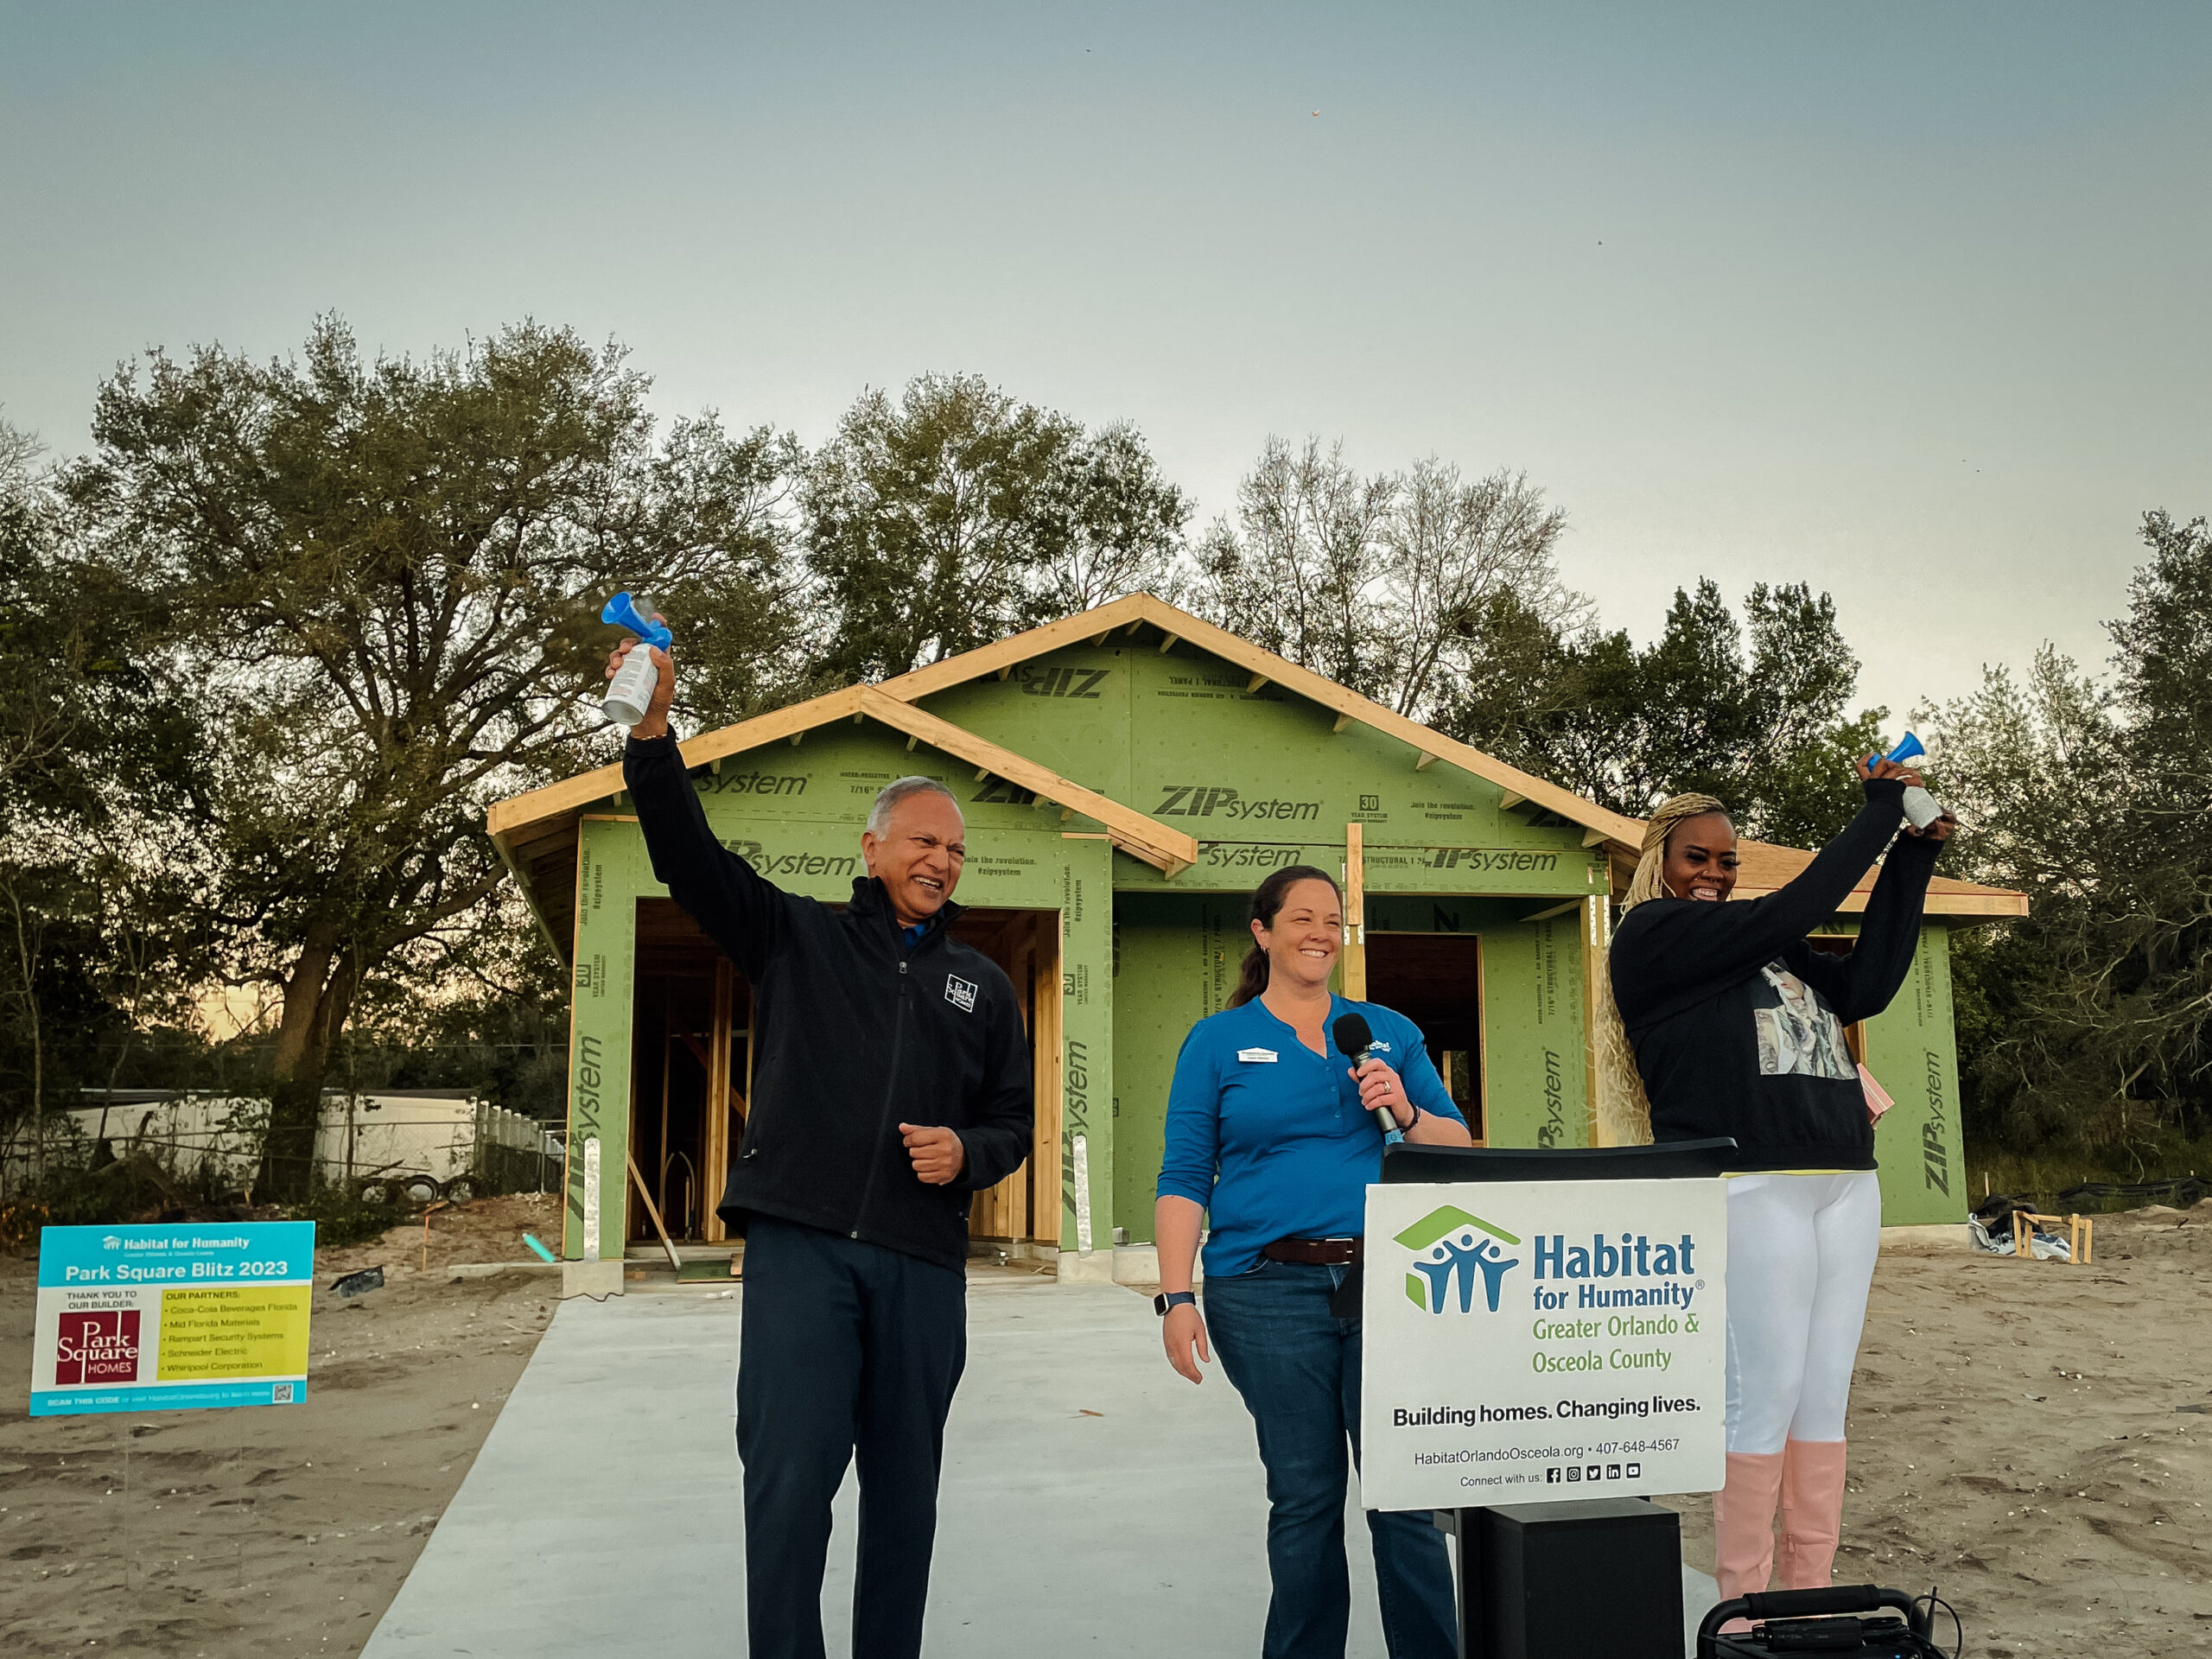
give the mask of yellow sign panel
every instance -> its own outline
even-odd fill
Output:
[[[310,1285],[272,1285],[251,1287],[166,1289],[162,1295],[157,1374],[161,1382],[300,1376],[308,1370]]]

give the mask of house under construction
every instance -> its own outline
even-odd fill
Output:
[[[1350,927],[1341,988],[1413,1018],[1482,1145],[1609,1145],[1618,1132],[1599,1089],[1589,1036],[1612,899],[1631,873],[1642,826],[1437,733],[1152,597],[1138,594],[877,684],[852,687],[691,740],[682,746],[715,834],[781,887],[836,904],[849,898],[864,812],[884,784],[909,772],[937,777],[957,792],[969,827],[957,931],[1004,967],[1024,1002],[1036,1064],[1035,1155],[973,1206],[973,1234],[1058,1260],[1063,1274],[1152,1278],[1151,1226],[1170,1072],[1185,1032],[1225,1004],[1246,947],[1245,900],[1270,868],[1302,862],[1344,872]],[[722,1172],[742,1133],[751,1050],[748,985],[655,880],[618,766],[605,767],[499,804],[488,825],[536,917],[574,973],[565,1255],[615,1257],[654,1231],[646,1197],[677,1239],[715,1242]],[[1937,877],[1913,974],[1889,1011],[1850,1031],[1852,1046],[1897,1102],[1877,1131],[1886,1221],[1955,1221],[1964,1212],[1948,944],[1952,928],[2026,912],[2023,894]],[[1804,867],[1808,853],[1746,842],[1738,895],[1772,890]],[[1832,923],[1841,947],[1867,894],[1863,885]]]

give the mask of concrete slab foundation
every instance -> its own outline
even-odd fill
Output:
[[[592,1261],[565,1260],[561,1262],[563,1285],[561,1294],[563,1299],[620,1297],[624,1294],[624,1262],[618,1259]]]
[[[950,1659],[1035,1659],[1039,1652],[1140,1656],[1256,1653],[1268,1598],[1262,1475],[1243,1404],[1217,1370],[1195,1389],[1166,1368],[1149,1306],[1124,1288],[971,1277],[969,1363],[950,1421],[926,1650]],[[564,1302],[420,1560],[367,1645],[365,1659],[409,1659],[462,1652],[557,1656],[655,1651],[743,1653],[742,1515],[733,1426],[739,1291],[634,1289],[620,1300]],[[823,1601],[830,1652],[849,1651],[855,1488],[842,1490]],[[1356,1599],[1349,1656],[1383,1656],[1365,1528],[1356,1508],[1348,1516]],[[1685,1571],[1690,1624],[1713,1600],[1710,1581]]]

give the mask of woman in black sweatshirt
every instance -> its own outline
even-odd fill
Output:
[[[1952,818],[1900,834],[1903,791],[1921,780],[1892,761],[1859,766],[1867,804],[1787,887],[1754,901],[1726,903],[1736,880],[1736,836],[1720,801],[1700,795],[1667,800],[1652,817],[1609,957],[1615,1020],[1608,1038],[1607,1087],[1659,1141],[1732,1135],[1739,1147],[1729,1182],[1727,1474],[1715,1503],[1717,1580],[1723,1599],[1764,1590],[1776,1562],[1775,1516],[1782,1513],[1779,1576],[1785,1589],[1827,1586],[1840,1534],[1846,1406],[1878,1241],[1880,1204],[1866,1076],[1846,1046],[1844,1027],[1882,1012],[1904,982],[1914,957],[1927,883]],[[1878,857],[1883,864],[1851,950],[1815,950],[1806,935],[1829,920]]]

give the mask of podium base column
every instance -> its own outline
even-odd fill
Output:
[[[1643,1498],[1605,1498],[1436,1512],[1436,1525],[1459,1537],[1457,1596],[1462,1659],[1681,1659],[1683,1623],[1679,1520],[1675,1511]]]

